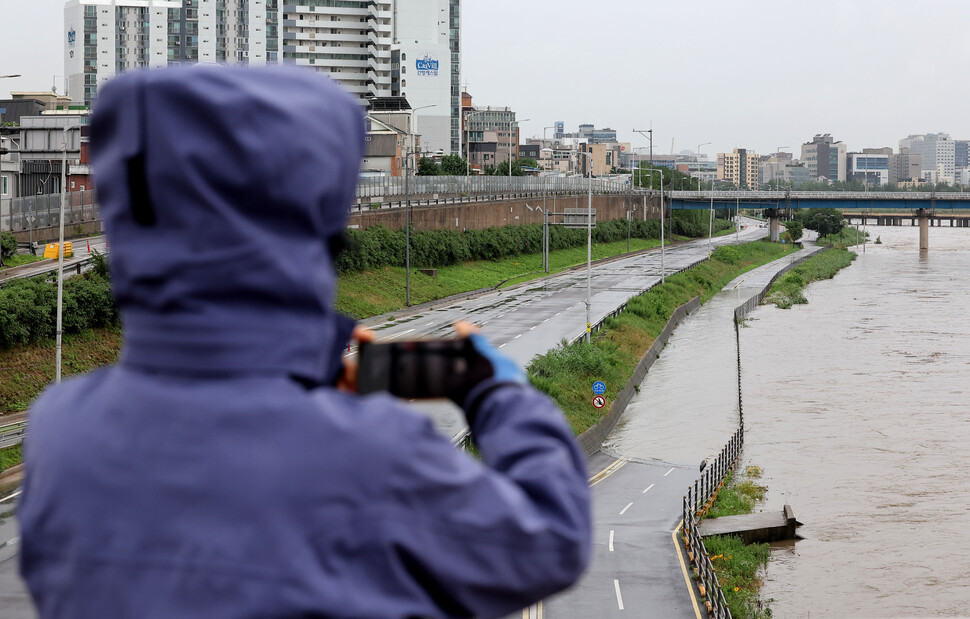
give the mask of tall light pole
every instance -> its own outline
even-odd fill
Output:
[[[665,209],[663,189],[663,175],[662,170],[651,167],[651,186],[652,182],[653,172],[657,172],[660,176],[661,212],[661,279],[662,283],[665,283]]]
[[[485,111],[473,111],[465,114],[466,132],[466,183],[467,185],[467,180],[470,176],[470,118],[479,114],[485,113]]]
[[[546,139],[545,134],[546,130],[551,128],[553,129],[557,128],[554,126],[547,127],[543,127],[543,141],[542,148],[541,152],[553,152],[553,149],[549,148],[546,144]],[[555,141],[555,136],[554,139]]]
[[[587,284],[586,307],[586,342],[590,343],[591,331],[591,256],[592,202],[592,153],[587,153],[583,151],[577,151],[577,153],[588,158],[588,202],[587,225],[588,236],[587,241]]]
[[[55,383],[61,382],[62,344],[63,322],[63,272],[64,250],[64,219],[66,204],[66,179],[68,136],[68,131],[78,127],[72,126],[65,126],[63,130],[63,139],[61,182],[61,200],[59,218],[58,270],[57,285],[56,320],[56,354]]]
[[[531,119],[523,119],[517,122],[514,119],[509,122],[510,126],[509,135],[509,153],[508,168],[509,188],[511,193],[512,187],[512,158],[513,154],[512,150],[513,148],[512,143],[513,125],[523,122],[529,121]]]
[[[410,120],[410,126],[408,127],[410,135],[410,148],[406,151],[405,166],[405,188],[406,212],[406,307],[410,307],[410,239],[411,215],[409,189],[409,168],[408,163],[415,152],[415,135],[414,112],[421,109],[435,107],[435,103],[411,109],[409,114]]]

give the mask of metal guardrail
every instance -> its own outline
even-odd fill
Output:
[[[602,329],[606,322],[611,319],[615,318],[625,310],[629,301],[623,303],[605,316],[600,320],[591,326],[590,333],[595,333]],[[701,263],[709,260],[710,256],[708,255],[680,269],[666,273],[665,276],[669,277],[689,270]],[[570,345],[574,344],[584,339],[586,334],[584,332],[568,341]],[[652,287],[639,292],[638,295],[650,290]]]
[[[26,435],[27,429],[27,421],[13,423],[0,426],[0,448],[7,448],[21,443]]]
[[[716,459],[706,466],[701,476],[688,491],[683,500],[683,535],[689,558],[698,579],[699,590],[702,597],[706,597],[706,603],[709,615],[716,619],[731,619],[732,615],[728,607],[716,573],[703,541],[698,532],[697,519],[708,511],[722,485],[727,472],[734,467],[740,455],[743,444],[743,428],[739,427]]]
[[[550,195],[558,193],[587,193],[591,182],[593,193],[619,193],[633,191],[628,180],[619,180],[576,177],[516,177],[494,176],[426,176],[396,177],[360,178],[355,195],[357,203],[383,202],[387,200],[399,201],[407,194],[412,196],[412,204],[421,196],[456,198],[478,196],[504,196],[527,193],[540,195],[544,192]]]
[[[6,274],[0,271],[0,286],[15,280],[44,276],[57,272],[58,266],[55,260],[54,264],[48,268],[37,271],[28,271],[21,273]],[[69,270],[75,270],[76,274],[80,275],[84,267],[91,265],[93,262],[93,256],[88,258],[80,259],[64,266],[65,272]]]

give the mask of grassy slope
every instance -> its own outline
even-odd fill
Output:
[[[0,412],[5,413],[24,411],[30,403],[55,378],[55,344],[54,339],[12,349],[0,350],[0,368],[3,378],[0,382]],[[62,346],[62,372],[64,376],[86,372],[98,367],[112,363],[117,359],[121,341],[120,327],[89,330],[81,334],[64,336]]]
[[[798,248],[788,245],[755,242],[733,248],[734,264],[717,260],[719,252],[715,252],[715,258],[680,274],[667,278],[666,282],[631,300],[623,313],[606,323],[606,328],[597,333],[592,342],[559,347],[534,359],[527,369],[534,385],[551,396],[564,411],[575,433],[580,434],[594,425],[608,409],[597,410],[590,403],[590,387],[594,381],[601,380],[607,384],[606,400],[613,401],[626,384],[639,361],[652,344],[676,307],[699,295],[705,302],[741,273],[781,257]]]

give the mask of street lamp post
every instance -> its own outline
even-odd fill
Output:
[[[510,193],[512,190],[512,164],[513,148],[512,143],[513,125],[523,122],[529,121],[531,119],[523,119],[519,121],[511,120],[509,122],[510,127],[509,134],[509,150],[508,169],[509,187]]]
[[[409,193],[409,163],[412,157],[416,154],[415,135],[414,112],[418,110],[437,106],[434,103],[416,108],[412,108],[409,115],[411,120],[409,128],[410,138],[410,147],[406,149],[405,166],[405,190],[406,212],[406,299],[406,307],[410,307],[410,238],[411,216]]]
[[[653,172],[657,172],[660,176],[661,217],[661,282],[665,284],[665,209],[663,189],[663,175],[662,170],[651,168],[651,187],[652,185]]]
[[[76,127],[67,125],[63,130],[63,139],[61,182],[61,200],[59,218],[58,272],[57,283],[56,324],[56,354],[55,383],[61,382],[63,315],[63,272],[64,250],[64,218],[66,206],[66,179],[68,136],[68,132]]]
[[[467,113],[465,116],[466,128],[466,183],[467,185],[467,180],[470,176],[470,118],[486,112],[480,110]]]
[[[586,343],[589,344],[590,330],[592,326],[589,315],[592,296],[590,292],[592,288],[593,250],[593,154],[581,151],[577,151],[582,155],[589,159],[589,200],[586,207]]]

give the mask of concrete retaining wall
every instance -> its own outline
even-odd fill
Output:
[[[479,229],[519,224],[541,224],[544,220],[541,212],[527,210],[526,204],[534,209],[543,205],[542,196],[534,198],[475,203],[427,205],[421,206],[412,203],[411,210],[412,225],[415,230],[450,229],[454,230]],[[625,218],[627,210],[632,210],[636,219],[644,219],[644,210],[648,219],[659,218],[659,197],[652,198],[641,195],[594,195],[592,200],[598,221]],[[392,229],[404,229],[407,209],[400,207],[356,210],[352,211],[348,221],[349,225],[364,228],[380,224]],[[588,208],[588,196],[547,197],[546,206],[553,212],[562,212],[567,208]]]

